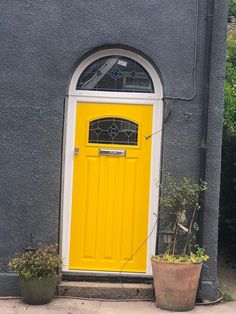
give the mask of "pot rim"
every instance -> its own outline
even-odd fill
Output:
[[[43,279],[57,279],[58,277],[58,275],[52,276],[45,276],[37,277],[39,276],[34,276],[27,278],[19,274],[19,277],[25,280],[36,279],[40,279],[38,280]]]
[[[203,263],[203,261],[194,263],[190,262],[173,262],[169,261],[159,260],[154,257],[151,257],[151,260],[156,262],[157,263],[173,264],[176,265],[198,265]]]

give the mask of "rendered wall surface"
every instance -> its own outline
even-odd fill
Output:
[[[133,0],[107,1],[77,0],[65,1],[61,0],[13,1],[0,0],[1,23],[0,34],[1,47],[0,52],[0,187],[0,272],[5,279],[0,282],[0,294],[17,294],[17,289],[12,289],[12,280],[7,279],[7,262],[16,252],[27,246],[31,232],[37,242],[58,242],[60,206],[60,185],[64,103],[69,78],[77,62],[85,53],[102,46],[127,46],[138,50],[149,57],[158,67],[164,87],[164,96],[191,97],[193,90],[192,70],[194,63],[194,52],[196,0],[151,0],[147,1]],[[208,251],[213,257],[210,262],[211,269],[204,279],[211,287],[210,297],[214,298],[217,286],[216,267],[217,245],[217,224],[219,191],[220,157],[223,103],[223,83],[225,50],[226,0],[216,1],[210,92],[209,139],[207,180],[210,187],[207,193],[206,199],[205,244]],[[197,55],[196,96],[192,101],[166,101],[165,112],[172,106],[172,114],[164,126],[163,149],[163,167],[167,167],[174,174],[198,178],[199,170],[199,154],[198,149],[200,142],[202,79],[204,51],[206,0],[199,0],[199,21]],[[190,121],[185,118],[185,113],[193,113]]]

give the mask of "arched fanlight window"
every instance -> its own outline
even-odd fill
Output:
[[[154,93],[154,88],[152,80],[148,72],[144,68],[143,66],[136,61],[132,59],[127,57],[114,55],[103,57],[96,60],[86,67],[80,76],[76,86],[77,91],[78,90],[111,91],[112,92],[123,92]]]

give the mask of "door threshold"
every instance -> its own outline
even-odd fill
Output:
[[[71,271],[67,272],[66,271],[62,272],[62,280],[67,281],[77,281],[98,282],[109,282],[136,283],[152,283],[153,279],[152,275],[140,274],[136,275],[138,274],[116,273],[103,273],[85,272],[81,272],[77,271],[75,272]]]

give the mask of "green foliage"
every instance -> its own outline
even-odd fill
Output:
[[[235,301],[235,300],[232,295],[231,293],[232,293],[228,286],[224,284],[222,285],[220,282],[220,290],[223,300],[223,301],[227,302],[230,301]]]
[[[229,10],[228,15],[231,16],[235,16],[236,18],[236,0],[229,0]]]
[[[177,250],[177,244],[179,241],[179,239],[184,233],[185,237],[185,244],[181,254],[183,256],[192,254],[191,248],[192,246],[192,242],[195,238],[195,235],[199,228],[195,221],[196,214],[200,207],[199,201],[200,193],[206,190],[207,186],[206,182],[195,183],[189,178],[184,177],[180,179],[176,179],[168,174],[166,177],[166,183],[165,187],[161,189],[160,205],[163,215],[162,219],[163,219],[165,225],[173,231],[173,242],[168,245],[167,252],[167,256],[174,256],[178,253]],[[199,252],[200,248],[196,251]]]
[[[9,268],[17,273],[21,276],[27,279],[34,277],[40,278],[43,277],[55,277],[62,266],[62,261],[60,257],[57,252],[57,246],[52,245],[48,246],[42,247],[35,251],[31,251],[22,253],[17,253],[15,258],[12,259],[9,263]]]
[[[180,180],[176,180],[173,176],[167,175],[167,187],[162,189],[162,195],[160,199],[160,205],[166,214],[165,218],[167,218],[169,222],[173,217],[180,216],[181,223],[186,223],[186,215],[187,211],[192,211],[195,207],[199,208],[199,204],[198,201],[200,192],[206,190],[206,182],[197,183],[193,183],[191,179],[184,177]]]
[[[190,255],[183,255],[179,256],[173,255],[166,253],[162,255],[152,256],[156,259],[162,261],[170,262],[175,263],[189,262],[194,264],[203,262],[208,260],[209,258],[204,249],[197,246],[196,252],[194,253],[191,252]]]
[[[226,66],[225,89],[225,100],[224,123],[224,136],[235,136],[236,134],[236,41],[233,37],[229,36],[228,35],[227,44]]]
[[[224,291],[222,293],[223,301],[227,302],[234,301],[236,300],[232,297],[232,296],[230,292]]]
[[[221,189],[220,207],[219,226],[219,241],[223,251],[233,259],[236,259],[236,254],[234,249],[233,251],[233,245],[236,245],[236,167],[236,95],[236,41],[230,34],[227,39],[227,58],[225,84],[225,101],[224,124],[223,134],[222,155]],[[228,246],[228,252],[226,251]],[[230,243],[231,249],[229,246]]]

